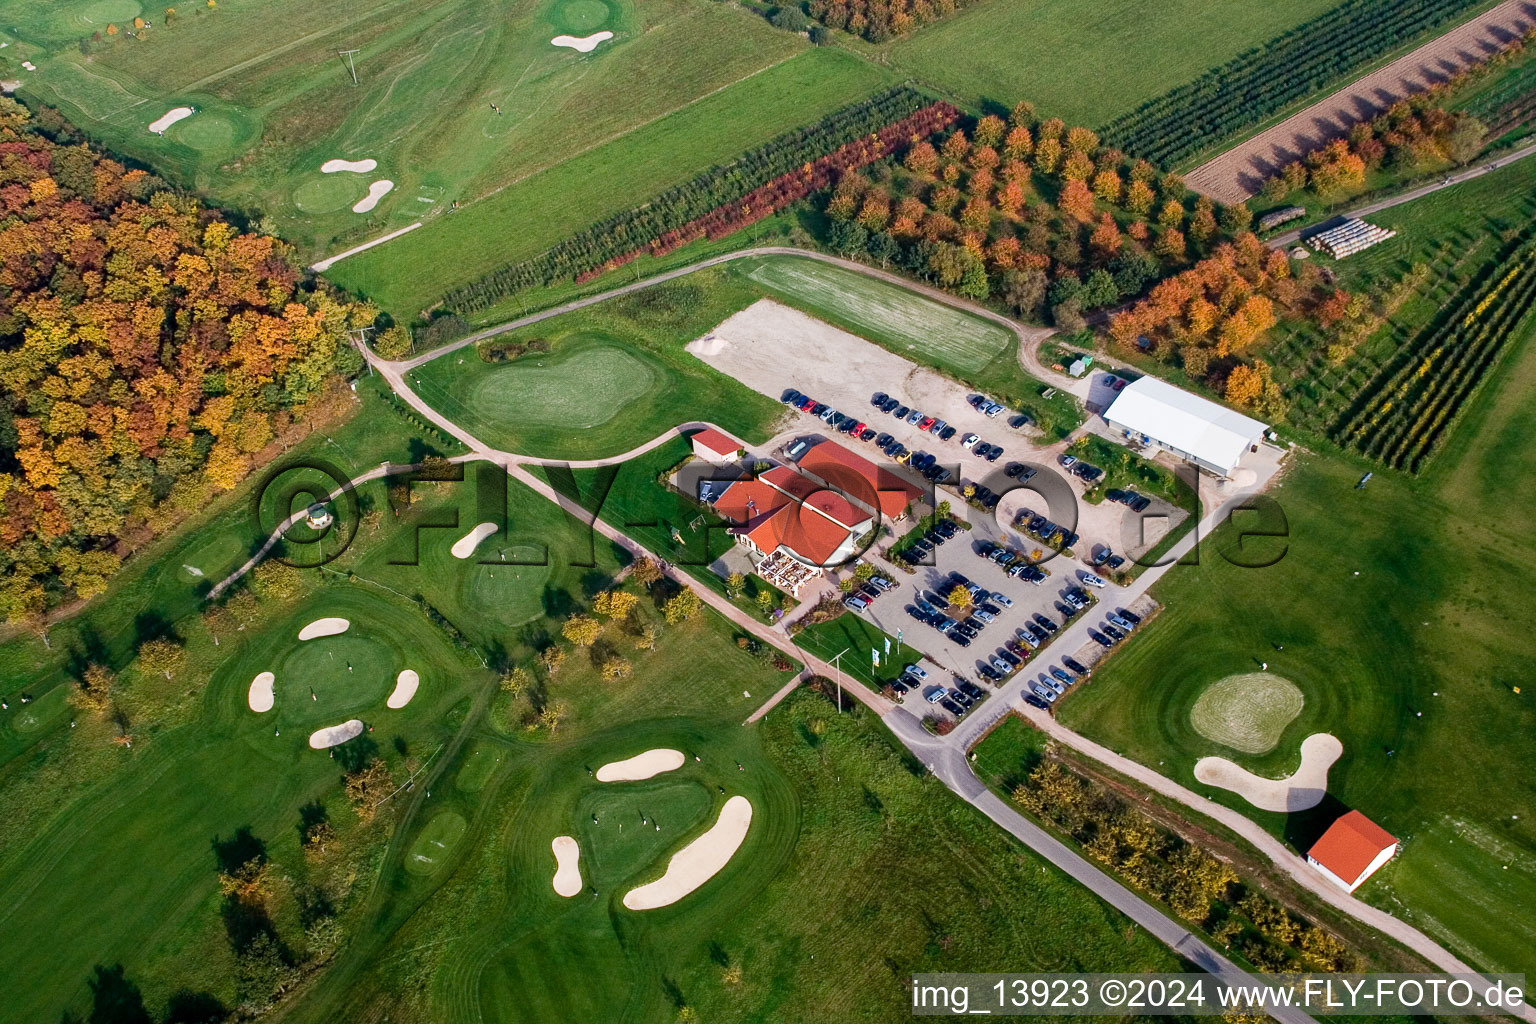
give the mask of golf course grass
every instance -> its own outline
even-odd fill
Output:
[[[419,394],[486,444],[508,451],[555,459],[583,459],[616,455],[640,445],[683,422],[705,419],[749,440],[766,438],[781,409],[774,401],[713,370],[683,350],[686,344],[750,301],[753,294],[722,272],[705,271],[688,279],[558,317],[496,338],[494,343],[522,343],[541,338],[552,350],[521,355],[509,362],[487,363],[469,348],[445,354],[413,371],[412,381]]]
[[[1153,592],[1166,607],[1153,628],[1132,641],[1059,707],[1063,723],[1250,816],[1303,852],[1345,808],[1357,808],[1403,841],[1402,851],[1356,895],[1409,921],[1479,967],[1523,971],[1535,967],[1536,926],[1499,910],[1536,901],[1536,881],[1517,865],[1536,855],[1536,797],[1517,775],[1536,716],[1527,682],[1524,633],[1510,629],[1506,611],[1536,601],[1530,573],[1531,507],[1496,489],[1480,493],[1473,466],[1501,452],[1501,479],[1523,479],[1531,456],[1494,432],[1463,440],[1460,467],[1416,481],[1378,472],[1363,490],[1354,489],[1363,469],[1344,460],[1302,457],[1275,493],[1290,526],[1284,557],[1268,569],[1242,569],[1220,557],[1232,535],[1227,529],[1205,544],[1201,565],[1176,568]],[[1196,759],[1232,751],[1197,731],[1190,714],[1208,687],[1227,677],[1258,670],[1261,662],[1301,690],[1305,703],[1268,754],[1243,754],[1239,764],[1274,779],[1295,771],[1301,739],[1315,732],[1331,733],[1343,742],[1343,756],[1330,772],[1330,795],[1318,809],[1289,816],[1256,811],[1237,795],[1198,784],[1192,775]],[[1536,365],[1536,348],[1528,336],[1486,414],[1512,409]]]
[[[1192,726],[1205,738],[1249,754],[1264,754],[1275,748],[1285,728],[1302,710],[1304,702],[1302,693],[1286,679],[1265,672],[1231,675],[1207,686],[1192,706],[1190,714]]]

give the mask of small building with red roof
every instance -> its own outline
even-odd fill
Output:
[[[798,465],[800,469],[841,492],[854,502],[891,520],[898,520],[905,516],[908,506],[923,495],[920,489],[889,469],[879,466],[853,451],[830,440],[826,440],[811,447],[800,459]]]
[[[1307,853],[1307,861],[1330,880],[1351,893],[1396,854],[1398,840],[1357,810],[1352,810],[1334,822]]]
[[[721,464],[735,461],[745,450],[743,444],[710,426],[690,436],[690,440],[694,454],[700,458],[713,463]]]

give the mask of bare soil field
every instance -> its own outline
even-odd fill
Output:
[[[1344,134],[1353,124],[1376,115],[1401,98],[1419,92],[1505,47],[1536,26],[1536,4],[1528,0],[1507,0],[1214,158],[1189,173],[1185,179],[1191,188],[1221,202],[1238,202],[1253,195],[1264,180],[1286,164]]]

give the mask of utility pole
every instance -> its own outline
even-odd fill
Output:
[[[361,51],[358,49],[347,49],[349,50],[338,51],[338,55],[345,59],[351,76],[353,85],[358,85],[358,80],[356,75],[354,57]]]
[[[850,648],[846,648],[831,659],[837,674],[836,683],[838,691],[838,703],[839,713],[841,714],[843,710],[840,658],[847,653]]]

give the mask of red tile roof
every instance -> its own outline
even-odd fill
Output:
[[[787,466],[777,466],[762,475],[760,479],[783,491],[801,502],[834,520],[851,531],[857,531],[870,522],[872,516],[852,505],[845,497],[818,484]]]
[[[824,441],[813,446],[800,460],[799,466],[865,504],[880,511],[884,516],[892,518],[900,516],[910,502],[921,496],[921,490],[888,469],[880,467],[852,451],[832,441]]]
[[[1396,839],[1356,809],[1336,820],[1308,852],[1308,857],[1322,866],[1347,883],[1353,884],[1381,852],[1395,844]]]
[[[813,564],[826,565],[856,526],[869,522],[869,516],[855,508],[840,496],[825,490],[791,470],[781,474],[779,466],[758,479],[741,480],[730,485],[713,504],[717,513],[743,526],[742,532],[763,552],[770,553],[781,545]]]
[[[741,443],[732,439],[714,428],[706,428],[690,436],[691,441],[696,444],[702,445],[707,449],[719,455],[732,455],[744,448]]]

